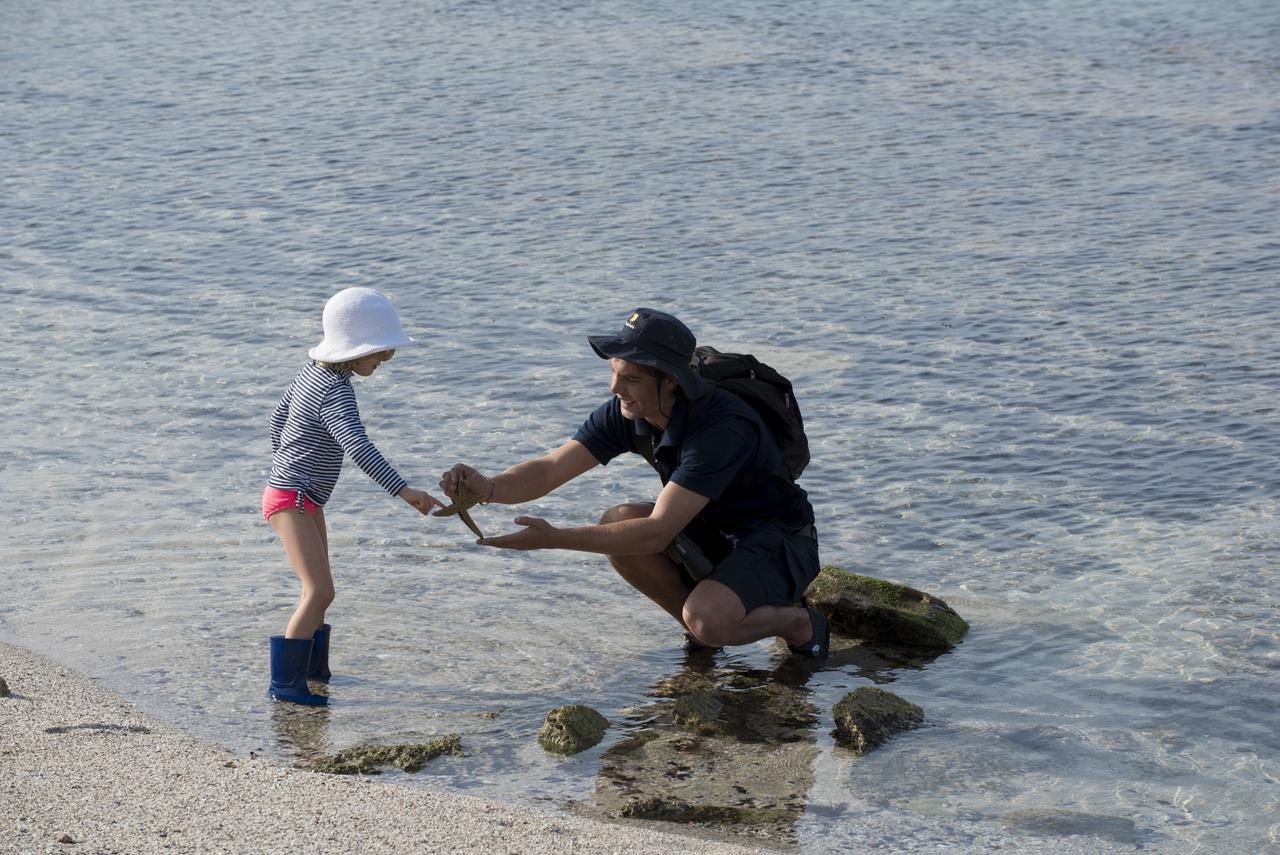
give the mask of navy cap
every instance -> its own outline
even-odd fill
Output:
[[[709,391],[711,386],[691,368],[696,341],[692,332],[680,321],[670,314],[649,308],[639,308],[630,314],[618,335],[589,336],[587,340],[600,358],[618,358],[657,369],[673,377],[689,399],[697,398]]]

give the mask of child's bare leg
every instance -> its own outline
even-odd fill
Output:
[[[311,516],[315,522],[321,540],[321,544],[327,561],[328,552],[327,531],[323,507],[317,507]]]
[[[327,531],[323,508],[318,506],[312,515],[319,533],[322,547],[326,562],[326,567],[329,567],[328,560],[328,554]],[[327,606],[322,609],[318,618],[317,627],[324,623]],[[330,588],[333,588],[331,577],[330,574]]]
[[[322,622],[326,610],[334,598],[334,589],[327,553],[327,538],[320,510],[313,514],[299,514],[291,510],[283,510],[272,515],[269,522],[281,538],[290,562],[302,585],[302,592],[298,606],[290,620],[285,635],[290,638],[310,638]]]

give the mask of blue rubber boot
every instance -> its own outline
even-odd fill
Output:
[[[331,625],[324,623],[313,634],[313,644],[311,650],[307,672],[307,679],[326,682],[332,678],[328,663],[329,644]]]
[[[307,705],[328,705],[328,697],[311,693],[307,687],[306,676],[313,643],[312,639],[293,639],[282,636],[271,636],[270,641],[270,656],[271,682],[267,693],[269,698]]]

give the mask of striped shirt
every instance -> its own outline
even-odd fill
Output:
[[[268,484],[273,488],[302,492],[318,505],[324,505],[329,499],[340,474],[344,451],[371,478],[390,494],[396,495],[407,483],[383,457],[366,435],[358,410],[349,370],[335,372],[311,362],[299,372],[272,413],[270,427],[273,458]]]

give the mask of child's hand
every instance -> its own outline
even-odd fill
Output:
[[[400,490],[398,495],[422,514],[427,516],[434,507],[443,508],[447,506],[424,491],[411,488],[407,486]]]

